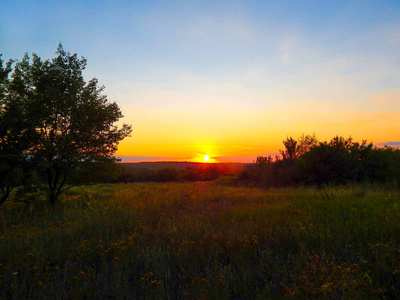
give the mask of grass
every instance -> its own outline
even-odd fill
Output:
[[[221,186],[209,183],[192,183],[108,185],[75,188],[69,191],[55,208],[50,208],[44,203],[38,202],[31,206],[22,206],[10,202],[2,207],[0,227],[0,295],[2,299],[284,299],[311,299],[315,298],[338,299],[400,299],[400,196],[398,192],[361,187],[335,188],[322,190],[304,189],[273,189],[267,190]]]

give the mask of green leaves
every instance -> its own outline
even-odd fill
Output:
[[[11,61],[4,67],[0,59],[0,79],[1,111],[0,134],[1,145],[0,150],[3,154],[15,153],[25,157],[34,162],[36,171],[48,184],[48,195],[54,201],[63,190],[69,176],[80,163],[90,161],[114,161],[113,155],[117,149],[118,142],[131,134],[131,125],[123,124],[121,128],[113,125],[123,116],[118,105],[113,102],[108,101],[107,96],[103,94],[104,87],[98,85],[97,79],[92,79],[86,83],[83,77],[83,72],[87,63],[86,58],[78,58],[77,54],[66,52],[60,43],[57,49],[56,56],[50,60],[42,60],[37,54],[32,54],[32,59],[26,54],[21,62],[17,62],[11,73]]]
[[[354,142],[351,137],[347,138],[336,136],[329,141],[319,142],[315,136],[304,135],[297,140],[290,137],[283,141],[286,150],[280,150],[280,155],[276,156],[274,161],[271,157],[258,157],[254,165],[250,166],[240,176],[245,180],[252,181],[266,187],[304,185],[316,185],[321,186],[328,185],[345,184],[351,182],[372,182],[397,185],[400,174],[400,150],[391,148],[375,148],[364,140],[360,143]]]

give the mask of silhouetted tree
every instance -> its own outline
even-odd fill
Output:
[[[316,185],[345,184],[349,182],[356,182],[369,181],[399,185],[400,171],[400,151],[389,147],[383,148],[373,148],[372,143],[368,144],[365,140],[360,143],[354,142],[352,138],[334,137],[330,141],[318,142],[315,136],[304,135],[298,141],[288,137],[284,142],[285,150],[280,150],[281,155],[277,155],[275,161],[270,157],[258,157],[256,162],[241,173],[239,179],[253,182],[265,187],[275,186]]]
[[[251,179],[261,185],[267,187],[271,186],[275,183],[274,182],[272,174],[273,170],[273,159],[271,155],[267,156],[258,156],[256,160],[251,168]]]
[[[85,83],[82,73],[86,66],[86,59],[77,57],[76,53],[72,55],[64,50],[61,43],[56,52],[57,56],[50,60],[42,61],[40,57],[33,53],[32,62],[26,53],[23,60],[15,65],[12,75],[12,81],[9,85],[11,93],[10,100],[10,107],[5,108],[6,114],[11,114],[11,106],[15,105],[21,105],[20,115],[25,121],[22,132],[34,132],[35,136],[25,134],[18,139],[18,143],[25,137],[29,137],[28,141],[33,145],[24,153],[35,165],[36,170],[44,179],[47,185],[47,194],[51,203],[55,202],[66,186],[67,179],[78,166],[90,162],[115,162],[113,155],[117,149],[118,142],[131,134],[131,126],[124,124],[119,128],[114,124],[123,116],[117,104],[109,101],[103,93],[104,87],[98,87],[97,78]]]
[[[383,148],[374,148],[369,150],[364,160],[364,166],[363,170],[364,174],[366,180],[373,182],[386,183],[394,184],[396,185],[400,184],[400,150],[387,146]]]
[[[313,147],[318,145],[318,139],[317,139],[315,134],[311,135],[305,135],[303,134],[302,136],[298,138],[298,140],[296,148],[296,152],[297,156],[300,156],[304,154],[310,150]]]
[[[31,175],[29,157],[25,154],[33,144],[36,134],[30,120],[25,113],[28,109],[26,104],[24,92],[15,73],[10,79],[13,60],[8,61],[4,67],[0,54],[0,192],[1,190],[0,204],[4,202],[10,195],[12,190],[23,183]],[[22,94],[22,97],[18,97],[17,94]]]
[[[303,155],[300,162],[301,166],[302,180],[310,184],[315,184],[319,185],[324,184],[343,184],[350,181],[354,182],[361,181],[364,176],[363,165],[368,152],[372,149],[372,144],[368,145],[365,140],[361,144],[353,142],[351,136],[347,139],[337,136],[329,142],[322,142],[317,145],[312,147],[308,152]]]
[[[292,162],[298,156],[297,149],[297,141],[291,137],[283,141],[284,147],[285,145],[285,150],[280,150],[281,155],[283,160]]]

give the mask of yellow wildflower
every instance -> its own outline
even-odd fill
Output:
[[[327,283],[326,283],[322,285],[322,289],[325,290],[332,288],[334,285],[335,284],[329,282]]]
[[[162,285],[162,280],[152,280],[151,283],[153,285]]]
[[[202,283],[206,283],[207,281],[207,279],[205,278],[200,278],[199,281],[200,285]]]

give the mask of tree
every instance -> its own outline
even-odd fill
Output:
[[[337,136],[329,142],[321,142],[317,145],[313,146],[309,151],[302,155],[300,162],[302,180],[307,183],[320,185],[327,184],[344,184],[348,182],[358,182],[365,179],[366,169],[365,161],[368,156],[372,148],[372,144],[367,145],[366,140],[361,143],[353,142],[351,136],[347,139]]]
[[[298,141],[296,151],[298,156],[300,156],[304,154],[309,151],[310,151],[311,148],[318,145],[318,140],[315,134],[311,135],[305,135],[303,134],[302,136],[298,138]]]
[[[297,151],[297,141],[291,137],[283,141],[284,147],[285,145],[285,150],[280,150],[283,160],[292,162],[298,156]]]
[[[366,150],[368,152],[363,154],[364,160],[363,171],[365,179],[369,181],[382,183],[387,184],[392,184],[399,185],[400,171],[400,150],[387,146],[383,148],[373,148],[369,146]]]
[[[285,150],[280,150],[280,154],[281,154],[283,160],[291,161],[291,162],[307,152],[313,147],[318,145],[318,141],[315,135],[316,134],[310,135],[304,135],[304,134],[296,140],[291,137],[283,141],[284,147],[285,145]]]
[[[11,89],[13,93],[13,101],[20,101],[25,109],[21,114],[27,120],[24,131],[29,132],[34,132],[34,135],[27,135],[32,145],[26,153],[29,158],[34,164],[39,175],[45,180],[47,187],[46,191],[50,202],[55,203],[58,197],[66,188],[67,181],[73,170],[84,164],[95,162],[112,162],[116,160],[113,156],[120,141],[131,134],[131,126],[124,123],[120,129],[114,124],[123,116],[117,104],[109,101],[103,93],[104,87],[98,87],[98,82],[95,78],[85,83],[82,73],[86,66],[86,59],[65,51],[60,43],[56,52],[57,56],[50,60],[42,61],[40,57],[33,53],[32,62],[26,54],[21,62],[17,63],[13,71]]]
[[[1,191],[0,204],[4,202],[9,196],[11,192],[18,184],[22,176],[18,161],[19,161],[19,155],[18,144],[15,143],[15,136],[18,129],[16,126],[18,124],[15,112],[16,106],[12,106],[9,101],[9,96],[8,87],[12,61],[9,61],[5,66],[0,54],[0,189]],[[14,110],[14,114],[10,112]]]
[[[4,67],[0,56],[0,189],[1,193],[0,198],[0,204],[6,201],[10,195],[13,189],[21,185],[31,174],[29,163],[25,152],[32,146],[31,142],[34,135],[34,131],[29,129],[28,122],[25,114],[26,108],[24,101],[24,97],[17,97],[16,94],[24,95],[23,92],[16,92],[20,89],[20,85],[10,76],[12,69],[13,60],[9,60]]]

